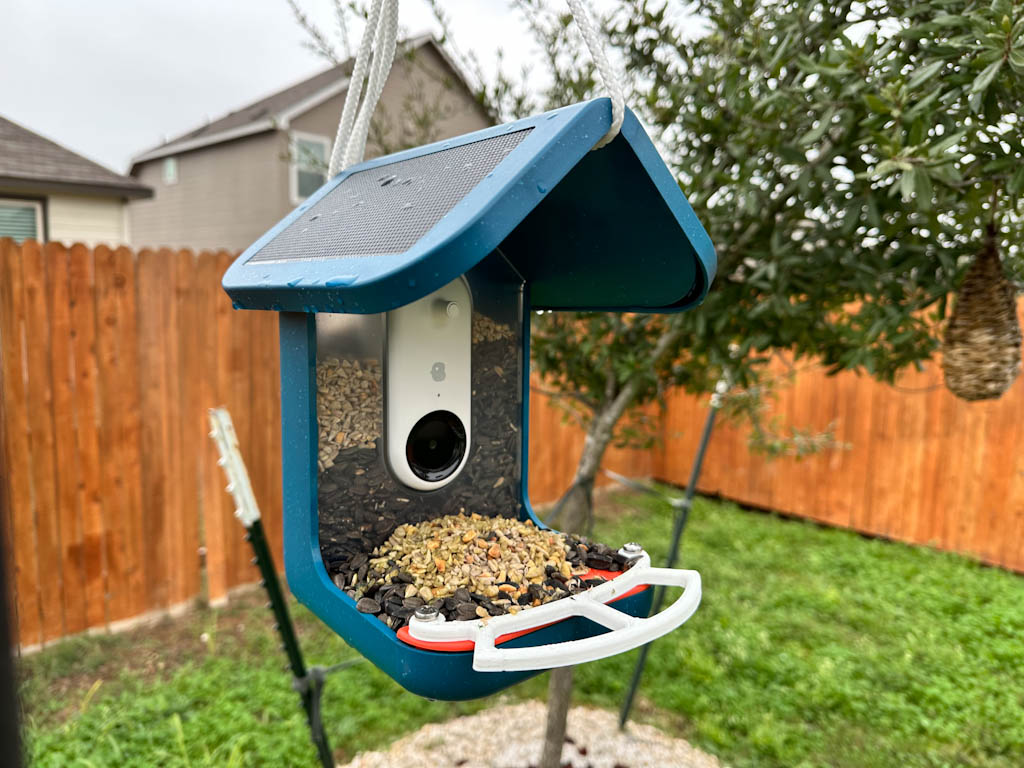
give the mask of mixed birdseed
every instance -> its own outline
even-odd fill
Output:
[[[469,514],[444,516],[415,524],[400,525],[371,555],[354,558],[334,579],[357,603],[358,611],[376,615],[395,630],[406,624],[417,609],[427,604],[438,609],[448,620],[470,620],[512,613],[580,592],[604,582],[604,578],[585,578],[591,568],[617,572],[629,568],[630,560],[607,547],[581,538],[539,528],[531,522]]]
[[[418,608],[430,604],[450,620],[480,619],[518,611],[577,593],[604,581],[584,578],[589,568],[612,571],[625,570],[630,562],[613,549],[576,537],[543,530],[519,519],[523,509],[519,482],[522,447],[520,374],[522,362],[518,333],[511,327],[474,311],[472,334],[472,436],[470,455],[462,472],[441,493],[415,493],[395,481],[382,456],[383,388],[380,360],[322,358],[317,365],[317,414],[319,425],[318,485],[319,543],[324,565],[336,585],[356,601],[359,611],[375,616],[396,631],[407,623]]]
[[[381,365],[377,360],[359,361],[328,358],[319,362],[316,370],[319,441],[318,470],[323,472],[332,467],[338,454],[343,448],[356,447],[374,449],[379,438],[379,423],[382,406]]]

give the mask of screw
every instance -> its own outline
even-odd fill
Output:
[[[417,608],[414,615],[417,620],[428,622],[437,621],[440,617],[440,613],[438,608],[430,605],[424,605]]]

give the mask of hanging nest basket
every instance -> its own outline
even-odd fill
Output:
[[[945,335],[942,364],[947,388],[958,397],[970,401],[999,398],[1008,389],[1021,370],[1021,332],[1018,320],[1015,289],[1004,273],[997,248],[994,230],[990,229],[984,247],[968,270],[960,289]]]

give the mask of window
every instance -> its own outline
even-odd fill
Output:
[[[9,237],[19,242],[29,239],[42,240],[42,208],[40,202],[25,200],[0,199],[0,237]]]
[[[178,183],[178,158],[173,156],[164,159],[163,166],[163,181],[165,185],[170,185]]]
[[[315,135],[294,133],[292,138],[291,165],[292,169],[291,180],[292,199],[295,203],[302,201],[322,186],[327,179],[330,143],[327,138]]]

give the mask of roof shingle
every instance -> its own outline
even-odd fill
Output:
[[[118,174],[86,158],[7,119],[0,117],[0,182],[6,181],[41,187],[55,186],[89,188],[93,191],[109,189],[112,193],[129,197],[150,196],[151,189],[132,178]]]

